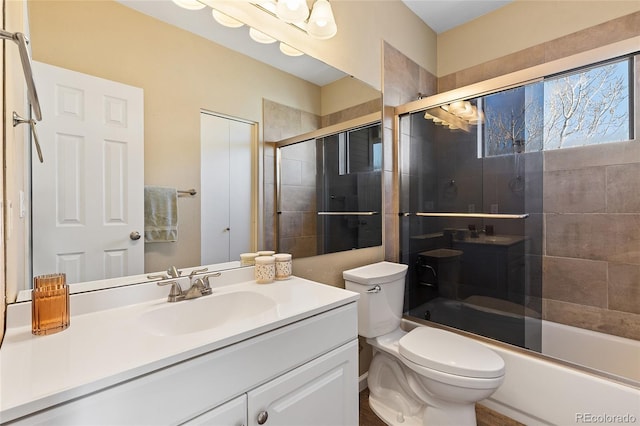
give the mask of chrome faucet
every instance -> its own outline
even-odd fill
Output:
[[[212,289],[210,285],[209,278],[212,277],[216,277],[221,275],[221,273],[217,272],[198,277],[195,275],[206,272],[208,269],[206,268],[201,270],[196,271],[194,270],[189,276],[191,285],[184,295],[185,300],[196,298],[212,294]]]
[[[171,285],[171,289],[167,298],[168,302],[175,302],[186,299],[184,293],[178,281],[162,281],[157,283],[158,287],[159,286]]]
[[[220,271],[202,276],[197,275],[202,274],[208,271],[208,267],[198,270],[194,270],[189,274],[190,286],[188,290],[184,291],[178,281],[172,279],[181,278],[182,271],[177,270],[174,265],[167,270],[167,274],[153,275],[148,276],[149,279],[171,280],[169,281],[161,281],[156,284],[159,286],[171,285],[171,289],[167,298],[168,302],[174,302],[198,298],[206,295],[210,295],[212,291],[209,281],[209,277],[216,277],[221,275]]]

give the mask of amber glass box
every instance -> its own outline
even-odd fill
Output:
[[[34,279],[34,283],[32,293],[32,333],[36,335],[45,335],[57,333],[67,328],[70,323],[69,294],[69,288],[66,282],[66,276],[62,273],[37,276]]]

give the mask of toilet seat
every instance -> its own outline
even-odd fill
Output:
[[[450,332],[430,327],[417,327],[399,339],[399,354],[408,361],[407,366],[415,370],[414,366],[421,367],[450,375],[481,379],[501,378],[504,374],[504,360],[494,352],[482,345],[469,339]]]
[[[492,378],[479,378],[462,376],[443,372],[414,363],[404,357],[400,357],[400,362],[408,368],[422,377],[429,379],[434,382],[438,382],[453,387],[462,388],[470,390],[480,390],[497,389],[502,383],[504,379],[504,375]]]

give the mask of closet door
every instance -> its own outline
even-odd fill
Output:
[[[240,253],[250,251],[252,223],[252,184],[254,173],[252,164],[253,124],[239,120],[202,112],[201,117],[201,259],[202,265],[238,260]]]

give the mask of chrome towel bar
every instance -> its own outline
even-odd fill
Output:
[[[317,212],[318,215],[329,216],[371,216],[379,214],[378,212],[374,211],[368,211],[364,212]]]
[[[528,213],[520,214],[509,214],[487,213],[447,213],[425,212],[418,212],[414,215],[422,217],[437,217],[460,218],[477,218],[500,219],[524,219],[530,216]]]

